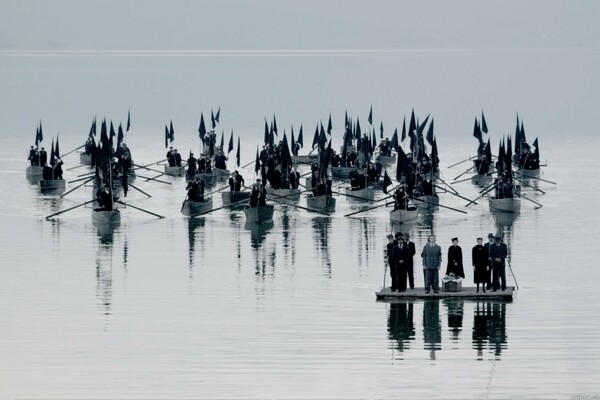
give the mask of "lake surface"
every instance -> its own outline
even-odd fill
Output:
[[[43,195],[25,179],[26,157],[40,114],[51,121],[45,132],[45,147],[59,126],[63,154],[84,143],[94,111],[72,113],[79,127],[60,104],[61,94],[51,95],[59,84],[69,81],[61,71],[53,83],[53,67],[43,71],[33,60],[1,58],[22,100],[31,95],[35,110],[29,112],[26,102],[10,106],[26,119],[13,129],[0,131],[0,178],[4,188],[0,221],[1,227],[0,296],[0,395],[4,398],[427,398],[558,398],[600,394],[596,379],[600,374],[600,321],[598,315],[597,233],[600,222],[597,157],[600,147],[597,135],[579,130],[546,132],[529,129],[527,123],[543,126],[542,115],[524,115],[529,140],[539,136],[543,160],[547,160],[541,178],[555,182],[527,181],[546,195],[524,186],[523,194],[544,205],[539,209],[524,199],[521,213],[514,217],[491,214],[486,201],[465,209],[466,201],[442,192],[441,204],[468,211],[467,215],[443,208],[422,215],[412,226],[390,226],[387,208],[380,208],[349,218],[343,216],[366,205],[339,195],[336,212],[330,218],[290,206],[277,205],[272,226],[246,226],[243,213],[220,210],[192,221],[179,213],[186,186],[182,178],[162,178],[171,185],[137,179],[133,184],[152,195],[151,199],[131,189],[125,201],[167,217],[161,220],[131,208],[122,209],[122,223],[114,229],[100,232],[92,223],[89,208],[80,207],[47,222],[43,217],[91,199],[91,188],[83,187],[61,199]],[[383,284],[386,233],[397,231],[410,232],[419,249],[434,232],[445,254],[451,238],[457,236],[463,249],[468,284],[473,281],[469,254],[476,237],[500,231],[509,245],[510,264],[520,287],[513,302],[435,301],[377,302],[374,294]],[[436,122],[443,179],[449,183],[469,166],[447,167],[471,155],[477,147],[471,134],[474,109],[461,121]],[[132,112],[133,129],[126,139],[137,164],[149,164],[163,158],[162,129],[150,112]],[[172,99],[174,114],[188,113],[186,129],[179,130],[174,118],[178,147],[183,154],[198,147],[195,132],[199,110]],[[251,104],[241,113],[244,127],[251,111],[258,113],[254,127],[242,138],[242,164],[251,162],[262,133],[263,106]],[[344,99],[328,99],[339,112],[334,115],[334,144],[341,142]],[[159,105],[137,93],[126,103],[151,110]],[[480,190],[468,181],[455,186],[465,198],[476,198]],[[50,61],[70,70],[87,61],[76,57]],[[327,107],[305,122],[305,139],[317,120],[328,117]],[[27,77],[48,84],[35,100],[35,88],[26,86]],[[134,78],[137,69],[109,69],[111,75]],[[513,111],[494,132],[513,131]],[[44,101],[59,112],[57,118],[39,111]],[[84,166],[64,173],[68,181],[87,171]],[[76,103],[74,93],[88,89],[78,88],[63,94],[68,104]],[[77,155],[65,156],[65,169],[78,165]],[[228,111],[226,130],[236,126],[235,111]],[[331,61],[351,77],[346,59]],[[163,76],[153,60],[149,69],[166,86]],[[100,72],[82,68],[85,79],[103,76]],[[237,59],[225,62],[234,71],[234,62],[247,66],[255,62]],[[252,164],[242,172],[248,183],[253,179]],[[92,90],[105,91],[102,81],[89,84]],[[301,93],[293,103],[310,100],[310,93]],[[396,66],[395,61],[381,61],[387,71]],[[369,101],[360,114],[365,127]],[[26,63],[31,69],[20,70],[13,63]],[[125,122],[127,105],[122,107],[119,118]],[[447,128],[465,124],[464,133]],[[422,286],[422,274],[416,269],[416,283]],[[221,205],[220,195],[214,194],[214,207]],[[281,129],[292,122],[277,118]],[[500,133],[491,134],[495,150]],[[168,122],[170,110],[164,110],[163,124]],[[509,286],[515,284],[513,276],[507,271]],[[292,105],[283,114],[293,115]],[[401,126],[401,116],[392,123]]]

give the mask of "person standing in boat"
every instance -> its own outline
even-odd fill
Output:
[[[241,188],[245,183],[243,178],[236,169],[231,175],[229,179],[230,191],[238,192],[242,189]]]
[[[57,158],[54,166],[53,167],[53,179],[57,179],[62,180],[63,178],[63,171],[62,167],[63,163],[61,159],[59,158]]]
[[[112,206],[113,202],[112,202],[110,190],[109,186],[105,183],[103,183],[96,193],[96,198],[99,206],[102,211],[113,211]]]
[[[181,156],[178,152],[177,149],[174,149],[173,152],[173,156],[175,164],[175,166],[180,167],[182,161]]]
[[[394,211],[399,209],[406,210],[408,209],[408,198],[405,191],[404,187],[405,186],[401,184],[396,190],[394,194]]]
[[[477,243],[472,249],[472,263],[474,274],[474,282],[476,285],[476,292],[479,293],[479,286],[481,283],[483,293],[487,292],[486,291],[486,283],[487,285],[489,267],[488,260],[488,255],[486,247],[483,244],[483,238],[477,238]]]
[[[217,149],[217,153],[214,158],[215,168],[219,169],[226,170],[227,168],[226,162],[228,158],[224,155],[223,151]]]
[[[166,154],[166,156],[168,163],[170,167],[174,167],[176,165],[175,162],[173,146],[171,146],[169,150]]]
[[[197,171],[197,161],[192,152],[190,152],[190,154],[187,160],[187,173],[189,178],[193,178],[196,175]]]
[[[253,183],[251,190],[250,203],[250,207],[266,206],[266,188],[262,183],[259,177],[254,185]]]
[[[506,283],[505,260],[508,254],[507,244],[503,243],[501,237],[498,235],[496,235],[494,243],[490,247],[489,257],[493,263],[493,285],[492,292],[497,291],[500,287],[504,292],[506,289]]]
[[[40,153],[40,164],[38,164],[42,167],[45,167],[47,164],[47,153],[44,148],[45,147],[42,147]]]
[[[439,271],[442,259],[441,247],[435,243],[435,235],[430,235],[428,239],[428,244],[425,245],[422,251],[421,256],[423,260],[423,268],[426,272],[425,293],[429,293],[432,286],[435,294],[439,292]]]
[[[448,252],[448,257],[446,275],[454,274],[455,276],[459,276],[464,279],[465,277],[463,265],[462,249],[458,244],[458,238],[452,238],[452,246],[449,247]]]
[[[32,145],[29,151],[28,159],[30,162],[31,166],[38,166],[39,164],[39,159],[37,150]]]
[[[414,242],[410,241],[410,233],[406,232],[404,235],[405,244],[408,249],[407,265],[407,269],[408,279],[410,289],[414,289],[415,285],[414,284],[414,256],[416,253],[416,247]]]
[[[388,266],[390,270],[391,282],[391,291],[393,292],[398,289],[397,280],[397,266],[394,260],[394,249],[398,243],[395,239],[393,234],[388,234],[387,236],[388,242],[386,246],[386,255]]]
[[[421,188],[422,194],[428,196],[434,196],[433,185],[430,174],[429,174],[424,177],[426,178],[422,180],[421,184]]]

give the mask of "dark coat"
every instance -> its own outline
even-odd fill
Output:
[[[393,252],[394,263],[399,267],[407,267],[408,265],[408,259],[410,256],[410,252],[409,247],[403,244],[401,247],[400,242],[398,245],[394,247]]]
[[[460,246],[450,246],[448,252],[448,257],[446,275],[449,275],[450,273],[454,273],[454,275],[459,276],[465,278],[463,266],[462,250]]]
[[[416,253],[416,250],[415,243],[411,241],[410,240],[407,244],[406,242],[406,246],[408,246],[408,251],[409,255],[407,259],[407,262],[409,266],[413,266],[414,260],[413,261],[413,257]]]
[[[472,264],[474,267],[474,283],[487,283],[487,268],[489,267],[487,250],[485,246],[481,245],[475,245],[472,250]]]

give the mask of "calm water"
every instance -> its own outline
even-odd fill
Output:
[[[100,232],[92,225],[89,207],[76,209],[51,222],[43,217],[90,199],[91,188],[81,188],[62,199],[40,196],[38,188],[25,180],[25,154],[34,136],[36,114],[32,126],[16,135],[1,131],[0,178],[4,187],[1,223],[0,302],[0,395],[4,398],[182,398],[215,397],[368,398],[421,397],[476,398],[565,398],[580,394],[600,394],[596,379],[600,374],[600,323],[597,317],[598,270],[595,241],[600,221],[596,159],[600,143],[593,135],[528,132],[530,137],[540,136],[543,158],[549,162],[541,177],[559,184],[529,181],[547,194],[543,195],[526,187],[522,193],[544,205],[540,210],[523,200],[521,213],[513,218],[492,216],[485,201],[468,209],[468,216],[444,208],[422,216],[413,226],[391,227],[385,207],[349,218],[342,215],[359,210],[364,204],[339,196],[335,215],[325,217],[289,206],[277,206],[273,225],[262,228],[246,226],[243,213],[221,210],[194,221],[178,213],[185,194],[183,179],[165,178],[172,186],[138,179],[134,184],[154,197],[148,198],[132,189],[126,200],[138,206],[167,216],[160,220],[130,208],[122,210],[122,223],[112,231]],[[420,248],[432,231],[445,250],[456,235],[466,255],[467,281],[472,281],[468,254],[477,237],[501,230],[509,246],[512,268],[520,286],[514,302],[440,301],[377,302],[373,293],[383,285],[385,235],[392,230],[409,231]],[[466,169],[466,164],[446,168],[475,151],[469,119],[466,133],[443,138],[438,122],[443,178],[449,182]],[[137,127],[127,140],[137,163],[149,163],[163,158],[160,126],[153,132]],[[82,144],[88,128],[87,121],[80,132],[60,132],[63,153]],[[255,135],[242,139],[247,153],[241,162],[250,162],[262,128],[258,120]],[[196,146],[194,127],[179,140],[179,150]],[[448,194],[440,195],[443,205],[463,209],[466,202]],[[464,197],[475,198],[479,190],[469,182],[456,185]],[[64,173],[68,181],[87,170],[80,168]],[[65,157],[65,168],[79,164],[76,155]],[[243,173],[248,182],[252,179],[252,167]],[[220,206],[220,196],[214,195],[215,207]],[[502,130],[512,130],[512,118]],[[49,146],[51,132],[47,130],[45,144]],[[416,282],[423,282],[417,269]]]

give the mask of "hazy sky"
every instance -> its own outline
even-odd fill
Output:
[[[600,81],[600,38],[598,20],[600,5],[599,1],[333,1],[158,1],[136,0],[114,1],[59,1],[0,0],[0,105],[1,133],[12,132],[34,137],[36,122],[42,119],[49,133],[85,135],[94,115],[123,121],[131,107],[135,127],[160,140],[164,124],[173,119],[177,131],[195,135],[201,111],[210,114],[210,108],[223,107],[223,129],[260,136],[264,118],[277,114],[280,127],[303,125],[310,132],[318,121],[333,113],[335,130],[341,128],[344,110],[365,120],[372,103],[377,123],[382,120],[389,133],[402,124],[402,118],[414,107],[422,118],[432,113],[440,141],[458,135],[469,138],[474,118],[484,108],[491,131],[498,135],[513,131],[516,112],[522,116],[531,136],[586,132],[600,127]]]

